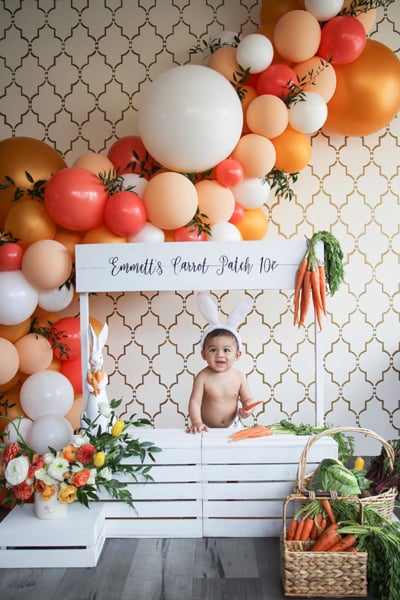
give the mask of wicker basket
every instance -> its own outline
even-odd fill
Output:
[[[335,427],[337,428],[327,429],[312,437],[310,437],[304,448],[300,458],[294,490],[297,494],[309,495],[308,486],[313,474],[305,475],[308,453],[311,446],[320,439],[325,436],[331,436],[337,433],[359,433],[373,438],[379,442],[385,450],[389,460],[391,469],[393,469],[395,454],[393,448],[382,438],[371,430],[362,428],[342,427]],[[390,519],[394,510],[396,497],[398,492],[397,487],[394,487],[377,495],[360,498],[361,502],[364,506],[372,506],[380,512],[386,518]]]
[[[301,503],[305,498],[301,495],[294,494],[285,499],[283,511],[283,528],[280,541],[280,565],[282,588],[285,596],[308,598],[327,598],[366,597],[368,592],[367,581],[367,564],[368,554],[364,552],[309,552],[314,542],[287,541],[287,509],[289,502],[294,501]]]

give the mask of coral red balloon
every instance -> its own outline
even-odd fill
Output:
[[[321,34],[321,40],[317,55],[329,61],[334,65],[339,65],[351,63],[359,57],[365,48],[366,40],[366,33],[364,28],[360,21],[354,17],[347,15],[333,17],[323,26]]]
[[[108,152],[108,158],[120,175],[127,173],[137,173],[148,176],[157,168],[158,164],[148,152],[144,145],[140,136],[126,136],[113,143]]]
[[[207,236],[205,232],[199,232],[199,230],[192,225],[189,225],[179,228],[173,232],[173,241],[178,242],[188,242],[207,241]]]
[[[229,158],[222,161],[216,166],[215,170],[216,178],[219,184],[225,187],[233,187],[237,185],[241,182],[244,176],[243,168],[239,161]]]
[[[9,242],[0,246],[0,271],[12,271],[19,270],[21,267],[23,255],[23,248],[17,243],[13,243]]]
[[[55,357],[63,360],[74,360],[79,358],[81,354],[80,318],[74,317],[64,317],[55,322],[50,329],[50,334],[49,338],[53,348],[53,353]]]
[[[297,82],[297,77],[295,71],[287,65],[283,64],[272,64],[259,74],[257,81],[256,88],[258,95],[267,94],[271,94],[285,99],[289,94],[290,90],[290,85]]]
[[[138,233],[145,225],[147,218],[146,210],[142,199],[134,191],[120,191],[110,196],[107,200],[104,212],[104,219],[107,226],[114,234],[121,236],[129,236]]]
[[[235,201],[235,206],[234,211],[230,219],[229,218],[229,222],[235,225],[240,222],[243,218],[244,217],[245,209],[240,203],[236,202]]]

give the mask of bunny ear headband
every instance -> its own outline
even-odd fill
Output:
[[[204,293],[197,293],[197,304],[201,315],[205,318],[209,325],[204,332],[201,341],[201,348],[203,349],[205,339],[211,332],[220,329],[226,330],[233,334],[237,341],[239,349],[239,351],[242,351],[242,341],[237,329],[238,325],[242,322],[252,306],[252,301],[249,297],[237,304],[232,310],[227,319],[226,324],[220,323],[219,319],[217,306],[209,295]]]

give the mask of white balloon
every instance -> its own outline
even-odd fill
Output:
[[[39,291],[38,303],[41,308],[48,311],[60,311],[65,309],[72,301],[74,294],[74,286],[71,284],[70,286],[64,285],[51,290],[47,290]]]
[[[327,118],[328,112],[327,105],[323,98],[318,94],[314,92],[304,92],[304,100],[299,101],[291,106],[289,109],[289,123],[291,127],[305,134],[310,134],[319,130],[324,124]]]
[[[29,376],[24,382],[21,387],[20,394],[20,404],[27,416],[34,419],[46,414],[53,414],[61,416],[65,415],[71,410],[74,400],[74,392],[73,387],[69,380],[60,372],[49,370],[43,370],[35,373]]]
[[[260,207],[267,201],[270,194],[270,186],[268,182],[261,178],[245,178],[236,186],[232,188],[232,190],[235,200],[247,209],[251,209]]]
[[[124,190],[132,187],[132,191],[136,193],[139,197],[143,198],[144,190],[148,183],[148,180],[144,177],[137,173],[129,173],[121,175],[122,183],[122,189]]]
[[[256,34],[249,34],[240,41],[237,47],[236,54],[237,63],[245,70],[249,69],[250,73],[259,73],[266,69],[272,62],[274,51],[273,46],[269,39],[265,35],[254,33]]]
[[[209,241],[241,241],[242,239],[241,233],[235,225],[229,222],[222,222],[214,224],[211,228],[211,233],[208,237]]]
[[[71,442],[73,434],[73,430],[72,426],[67,419],[59,415],[53,414],[46,414],[37,418],[33,423],[29,431],[27,438],[28,444],[39,454],[45,454],[49,447],[57,451]]]
[[[26,279],[21,270],[15,271],[6,271],[0,272],[0,323],[4,325],[15,325],[21,323],[31,316],[37,306],[39,293]]]
[[[210,169],[229,156],[239,140],[242,132],[243,114],[241,103],[237,94],[230,82],[222,75],[215,70],[201,65],[183,65],[168,70],[155,79],[144,91],[138,117],[138,124],[140,136],[147,150],[157,161],[170,170],[185,173],[201,172]]]
[[[138,233],[128,237],[128,242],[135,242],[156,243],[165,241],[165,235],[163,230],[157,227],[148,221],[144,226]]]
[[[343,6],[345,0],[304,0],[304,5],[306,10],[312,14],[319,21],[326,21],[334,17],[339,13]]]
[[[26,441],[33,422],[31,419],[25,418],[16,418],[7,425],[5,429],[6,436],[6,440],[8,443],[12,442],[16,442],[20,439],[18,433]]]

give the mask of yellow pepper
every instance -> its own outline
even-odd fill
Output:
[[[357,457],[355,460],[354,466],[354,470],[358,471],[362,471],[364,469],[365,463],[364,459],[361,457]]]
[[[125,421],[117,419],[119,420],[116,420],[112,428],[111,433],[112,436],[117,437],[122,433],[124,426],[124,422]]]
[[[104,465],[105,461],[105,453],[102,451],[98,451],[94,456],[93,461],[95,466],[97,467],[101,467]]]

